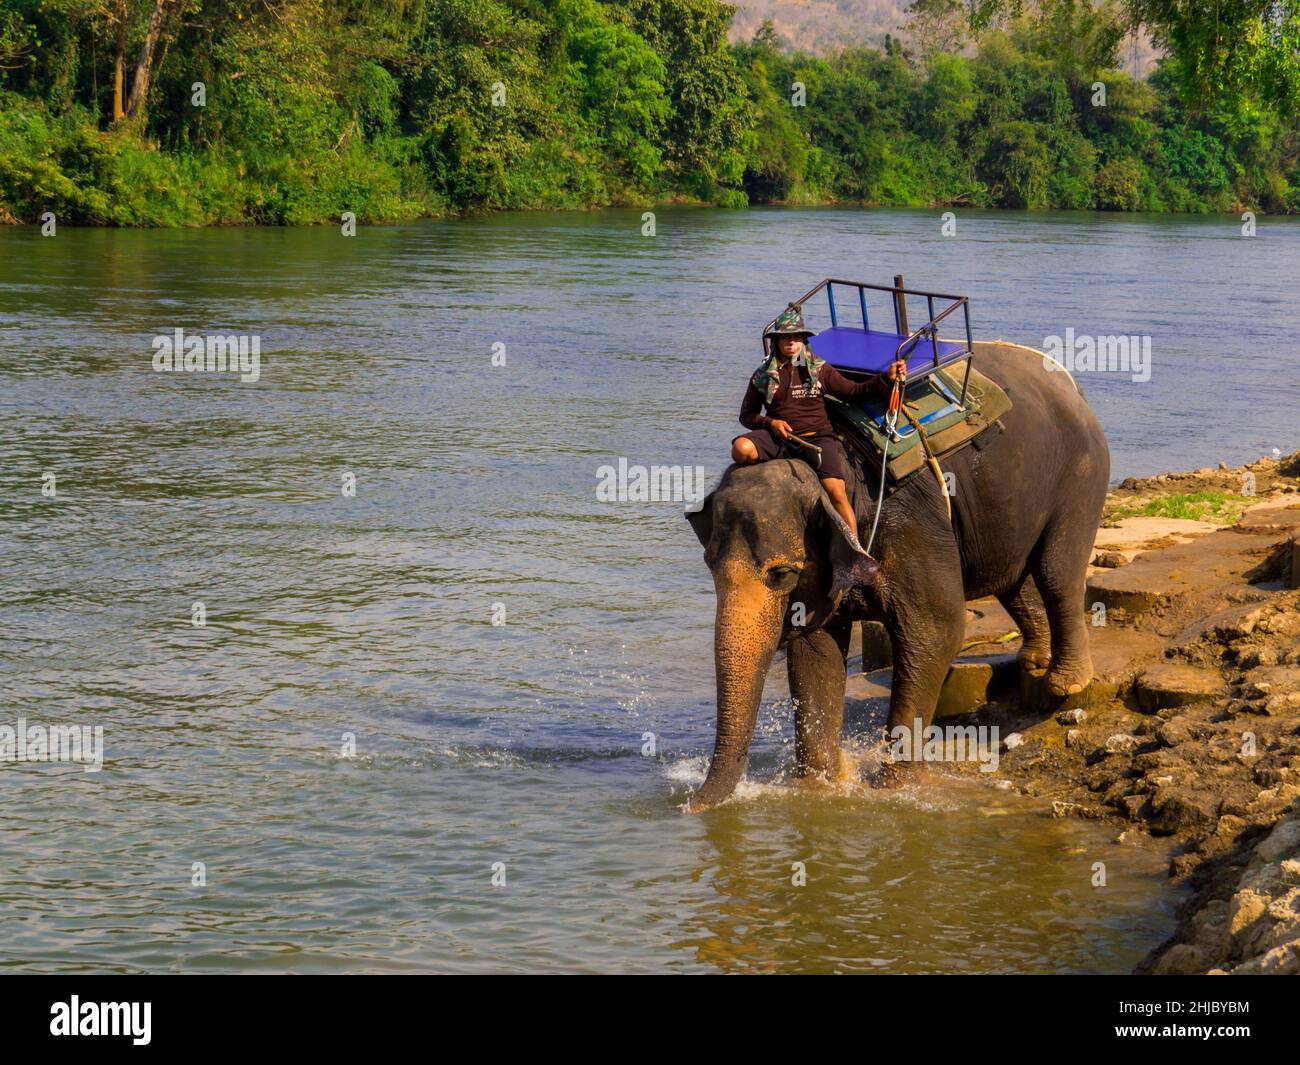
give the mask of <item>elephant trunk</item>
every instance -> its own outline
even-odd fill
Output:
[[[717,698],[717,726],[715,747],[706,779],[690,800],[688,812],[700,812],[720,803],[730,796],[744,773],[766,676],[781,637],[784,599],[768,590],[762,582],[751,577],[741,582],[725,581],[715,572],[718,599],[715,626],[715,659]]]

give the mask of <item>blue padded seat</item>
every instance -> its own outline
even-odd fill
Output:
[[[897,349],[907,338],[902,335],[841,326],[824,329],[811,339],[810,347],[814,354],[837,368],[872,373],[880,373],[887,369],[894,359]],[[927,337],[919,339],[907,360],[909,374],[917,374],[934,367],[933,342]],[[940,363],[966,352],[964,343],[939,340]]]

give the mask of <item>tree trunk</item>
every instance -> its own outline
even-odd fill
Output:
[[[146,100],[150,85],[155,50],[160,36],[163,16],[168,0],[155,0],[154,8],[150,18],[146,35],[136,67],[131,93],[126,109],[127,116],[142,122],[146,114]]]
[[[117,26],[114,77],[113,106],[113,123],[119,122],[125,115],[123,103],[124,87],[124,63],[125,59],[127,14],[125,0],[117,4]]]

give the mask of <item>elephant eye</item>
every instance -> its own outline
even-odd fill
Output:
[[[770,568],[765,575],[765,580],[770,588],[783,591],[792,589],[798,581],[800,571],[798,567],[787,565],[777,565]]]

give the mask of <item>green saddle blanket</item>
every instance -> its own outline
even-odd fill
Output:
[[[972,367],[963,404],[961,388],[967,365],[963,362],[905,387],[904,401],[913,418],[920,424],[939,459],[962,448],[1012,408],[1010,399],[1004,390]],[[896,439],[889,439],[884,423],[889,399],[871,400],[864,404],[848,404],[832,398],[827,405],[836,434],[843,444],[854,449],[877,469],[887,441],[889,445],[888,475],[895,486],[926,464],[920,432],[900,413]]]

